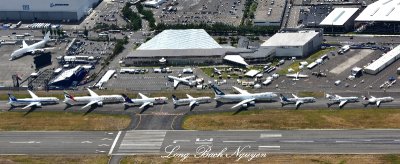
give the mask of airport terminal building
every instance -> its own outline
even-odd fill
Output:
[[[13,0],[11,1],[7,1],[7,3],[3,3],[0,6],[0,21],[68,21],[78,21],[82,19],[91,12],[94,7],[98,4],[100,0]]]

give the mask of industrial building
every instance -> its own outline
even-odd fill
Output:
[[[100,0],[56,0],[58,1],[50,0],[13,0],[9,2],[0,4],[0,21],[63,21],[77,21],[81,20],[92,11],[93,8],[98,4]]]
[[[354,21],[358,14],[359,9],[357,8],[335,8],[319,25],[323,28],[325,32],[335,33],[338,32],[347,32],[353,30],[354,30]]]
[[[364,71],[369,74],[373,74],[374,75],[378,73],[394,62],[398,59],[400,58],[400,45],[390,51],[385,54],[381,57],[366,67]]]
[[[164,65],[208,65],[221,64],[225,62],[232,62],[241,65],[248,65],[241,56],[241,52],[247,56],[258,59],[267,58],[269,54],[259,55],[261,54],[255,54],[252,56],[246,53],[256,52],[254,50],[242,48],[226,47],[219,45],[204,29],[189,29],[185,30],[165,30],[127,55],[124,61],[125,66]]]
[[[265,49],[266,52],[269,48],[270,51],[275,51],[275,57],[306,57],[316,51],[320,49],[323,41],[323,31],[320,29],[303,29],[301,30],[287,29],[278,33],[277,33],[270,38],[261,45],[260,49]]]
[[[74,68],[67,70],[66,70],[58,75],[53,79],[50,81],[49,85],[54,87],[67,88],[71,86],[75,86],[80,83],[80,81],[84,78],[87,73],[87,71],[81,66],[79,65]]]

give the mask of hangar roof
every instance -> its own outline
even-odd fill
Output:
[[[391,22],[396,21],[394,22],[400,21],[400,16],[399,18],[400,12],[400,0],[380,0],[378,1],[373,3],[367,6],[356,19],[356,21],[389,21]]]
[[[262,47],[265,46],[303,46],[313,38],[319,34],[319,32],[312,30],[304,30],[306,31],[293,32],[277,33],[270,38],[261,45]]]
[[[358,10],[358,8],[336,8],[319,24],[322,25],[335,25],[340,26],[345,24]]]

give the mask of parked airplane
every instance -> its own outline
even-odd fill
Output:
[[[142,109],[146,107],[147,106],[153,106],[155,104],[165,104],[168,99],[169,98],[163,97],[154,97],[150,98],[146,96],[141,93],[137,93],[140,95],[141,99],[130,99],[127,95],[123,94],[122,96],[123,96],[125,101],[124,104],[128,106],[133,105],[142,105],[138,108],[141,109]]]
[[[344,106],[346,103],[351,102],[358,102],[358,97],[353,96],[351,97],[342,97],[338,95],[333,95],[335,96],[328,94],[326,94],[326,98],[328,98],[330,102],[331,101],[333,102],[331,103],[327,103],[328,107],[333,104],[339,103],[339,106],[340,108]]]
[[[282,106],[289,104],[295,104],[296,106],[296,110],[301,104],[306,103],[311,103],[315,102],[316,99],[313,97],[298,97],[297,95],[293,94],[292,93],[293,98],[287,98],[281,94],[280,93],[280,98]]]
[[[66,92],[65,90],[64,93],[64,98],[65,96],[64,103],[65,103],[69,105],[74,105],[87,104],[82,107],[82,109],[83,109],[93,105],[103,106],[103,104],[108,103],[115,103],[124,102],[124,98],[120,95],[99,95],[89,89],[87,89],[90,95],[91,96],[74,97]]]
[[[214,73],[218,75],[221,75],[222,74],[221,71],[214,67]]]
[[[168,76],[169,80],[173,80],[174,84],[174,88],[176,88],[180,83],[191,86],[195,86],[196,85],[196,81],[193,81],[194,77],[195,78],[194,74],[193,76],[189,76],[180,78],[178,77],[172,76]]]
[[[231,86],[239,92],[239,94],[226,94],[219,89],[214,85],[211,86],[215,94],[215,100],[219,101],[220,102],[240,102],[232,107],[233,108],[235,108],[240,106],[242,107],[246,107],[249,105],[254,105],[255,103],[255,101],[266,100],[272,100],[272,99],[277,97],[277,95],[276,94],[272,92],[254,93],[249,93],[248,91],[244,90],[241,89],[234,86]]]
[[[13,96],[14,95],[8,94],[9,98],[9,103],[12,107],[17,106],[26,106],[21,109],[25,109],[31,107],[42,107],[40,106],[45,105],[58,104],[60,100],[55,97],[39,97],[32,92],[33,91],[28,90],[28,91],[31,96],[31,98],[28,98],[18,99]]]
[[[299,80],[299,78],[308,78],[308,75],[302,74],[299,73],[301,72],[298,72],[294,74],[286,74],[286,78],[287,77],[293,78],[293,80]]]
[[[369,104],[376,104],[377,107],[379,107],[381,103],[386,102],[391,102],[395,99],[392,97],[381,97],[377,98],[373,96],[370,96],[370,97],[371,98],[363,97],[367,102],[367,103],[363,105],[367,106]]]
[[[202,103],[209,103],[211,102],[211,98],[209,97],[199,97],[195,98],[191,96],[188,94],[186,94],[187,98],[185,99],[180,99],[178,98],[174,95],[172,95],[173,102],[175,106],[184,105],[189,105],[189,107],[193,107],[194,105],[198,105]]]
[[[10,61],[18,58],[21,57],[26,54],[29,53],[33,54],[39,52],[45,52],[43,51],[50,49],[54,49],[52,48],[43,48],[50,39],[50,32],[47,32],[45,36],[44,35],[44,39],[39,42],[35,43],[31,45],[27,45],[24,39],[22,42],[22,48],[19,49],[14,51],[10,56],[11,58],[9,59]]]

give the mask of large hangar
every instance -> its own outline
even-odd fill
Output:
[[[357,14],[359,10],[358,8],[335,8],[319,25],[324,28],[325,33],[326,32],[333,32],[331,33],[338,32],[345,32],[354,30],[354,20],[357,16]]]
[[[125,57],[124,64],[127,66],[141,66],[152,65],[152,66],[164,64],[169,65],[205,65],[222,64],[226,59],[224,58],[228,55],[236,55],[236,58],[241,58],[240,54],[254,52],[253,50],[230,47],[226,47],[219,45],[204,29],[188,29],[184,30],[165,30],[130,53]],[[238,61],[236,64],[247,65],[241,61]]]
[[[0,21],[77,21],[81,20],[85,16],[98,4],[100,0],[13,0],[6,3],[2,3],[0,6]]]

